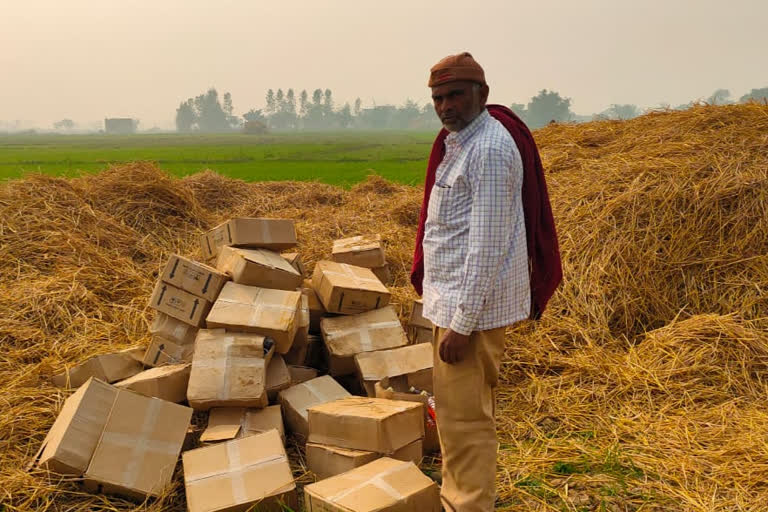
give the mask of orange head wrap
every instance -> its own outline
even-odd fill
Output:
[[[446,57],[441,60],[431,68],[428,86],[433,87],[450,82],[463,80],[475,82],[485,85],[485,78],[483,69],[474,59],[471,54],[467,52]]]

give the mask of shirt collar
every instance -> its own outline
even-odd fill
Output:
[[[446,143],[463,145],[477,133],[485,122],[490,116],[487,109],[483,108],[482,112],[468,125],[458,132],[452,132],[447,135],[446,139]]]

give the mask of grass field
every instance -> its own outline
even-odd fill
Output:
[[[251,135],[234,134],[220,135],[182,135],[168,134],[121,136],[99,135],[46,135],[0,136],[0,179],[19,178],[30,171],[71,177],[82,172],[96,172],[114,164],[143,160],[156,162],[160,167],[177,175],[187,175],[209,168],[225,175],[249,181],[294,180],[307,181],[314,180],[337,185],[347,185],[358,182],[373,172],[398,183],[414,184],[422,181],[427,160],[434,134],[430,133],[370,133]]]

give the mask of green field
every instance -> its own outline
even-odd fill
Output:
[[[180,176],[211,169],[225,175],[249,181],[288,180],[315,180],[332,184],[347,185],[358,182],[373,172],[395,182],[414,184],[422,182],[434,133],[359,132],[359,133],[250,135],[239,134],[211,135],[142,134],[127,136],[95,135],[44,135],[0,136],[0,179],[17,178],[32,171],[72,177],[84,172],[97,172],[111,165],[139,160],[156,162],[161,168]]]

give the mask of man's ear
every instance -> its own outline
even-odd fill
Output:
[[[489,85],[485,84],[481,86],[480,91],[480,96],[481,102],[484,106],[485,105],[489,96]]]

